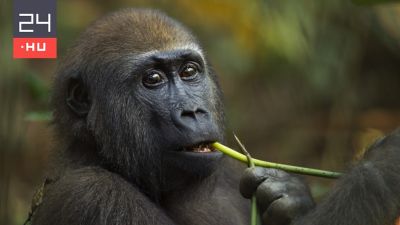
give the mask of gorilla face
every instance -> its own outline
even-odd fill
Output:
[[[145,110],[147,127],[155,134],[158,134],[157,139],[153,140],[157,146],[162,151],[172,151],[179,152],[195,160],[209,154],[213,155],[214,151],[207,145],[211,142],[216,141],[221,139],[216,117],[215,116],[216,108],[215,104],[210,100],[214,98],[212,88],[216,88],[210,77],[201,53],[191,49],[177,50],[160,52],[139,56],[141,62],[132,72],[132,82],[127,81],[135,86],[133,88],[135,93],[131,92],[131,96],[135,96],[135,106]],[[198,153],[196,154],[185,154],[187,153]]]
[[[222,132],[217,110],[215,91],[216,86],[211,77],[201,54],[193,49],[175,49],[173,50],[135,55],[132,61],[128,60],[123,68],[131,68],[107,81],[102,92],[108,93],[96,100],[103,103],[96,104],[99,111],[94,114],[108,115],[92,123],[93,131],[97,133],[96,140],[101,146],[101,154],[111,162],[125,160],[117,157],[131,154],[131,158],[125,164],[129,164],[136,160],[141,169],[147,168],[141,161],[153,166],[151,171],[159,171],[158,177],[169,180],[175,177],[179,179],[186,176],[191,175],[196,177],[209,175],[212,171],[221,154],[210,147],[209,143],[222,140]],[[113,138],[105,142],[105,136]],[[121,154],[121,149],[128,154]],[[98,123],[104,127],[97,127]],[[113,153],[109,154],[110,149]]]
[[[105,166],[131,180],[144,189],[158,188],[162,190],[147,190],[153,192],[174,189],[177,184],[182,184],[211,174],[222,155],[209,146],[211,142],[223,140],[224,116],[221,95],[216,78],[207,64],[201,49],[192,35],[178,23],[162,14],[144,10],[131,16],[110,15],[96,22],[81,37],[60,66],[54,88],[65,89],[67,94],[54,97],[55,109],[55,123],[61,133],[67,134],[70,142],[86,143],[90,142],[95,146],[94,150]],[[69,111],[66,115],[62,110]],[[170,182],[176,185],[171,187]]]

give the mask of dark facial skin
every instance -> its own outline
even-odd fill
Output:
[[[215,107],[211,101],[212,95],[211,84],[212,80],[209,76],[209,72],[200,54],[192,50],[176,50],[172,51],[150,54],[138,60],[147,62],[134,69],[132,73],[136,77],[132,77],[132,81],[138,101],[141,107],[148,108],[148,112],[151,116],[148,120],[155,132],[159,132],[163,134],[160,145],[163,147],[163,151],[183,151],[183,148],[188,147],[188,148],[200,143],[208,143],[222,139],[221,131],[214,116],[213,108]],[[202,157],[202,154],[197,154],[193,161],[197,157]]]
[[[120,97],[127,96],[126,102],[131,102],[131,113],[140,109],[141,122],[147,124],[145,138],[151,140],[158,140],[144,147],[149,150],[148,146],[152,147],[151,159],[153,163],[153,170],[158,167],[163,170],[158,172],[160,177],[155,177],[157,184],[149,184],[160,186],[162,192],[178,189],[200,177],[209,176],[214,170],[222,154],[216,151],[208,152],[196,152],[192,149],[201,144],[205,145],[217,141],[223,141],[221,122],[216,115],[216,108],[212,89],[215,85],[201,53],[196,50],[186,49],[148,53],[134,57],[134,61],[128,62],[133,64],[130,75],[117,80],[118,84],[109,84],[120,88],[114,91],[120,93]],[[133,123],[129,129],[134,130],[137,125]],[[119,101],[110,108],[119,107]]]

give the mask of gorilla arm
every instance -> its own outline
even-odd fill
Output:
[[[98,167],[88,167],[67,172],[61,179],[50,185],[47,190],[42,203],[33,217],[33,224],[38,224],[43,225],[47,224],[70,225],[99,225],[104,224],[123,225],[136,224],[173,225],[174,223],[152,202],[143,194],[121,177]]]
[[[395,224],[395,219],[399,217],[400,211],[400,129],[375,143],[367,152],[364,159],[347,174],[339,180],[334,189],[324,201],[313,211],[305,217],[298,221],[297,225],[301,225],[305,224],[309,225],[320,224],[331,225],[335,224],[346,225],[391,225]]]
[[[400,213],[400,131],[398,130],[379,141],[369,148],[364,159],[339,180],[335,187],[321,203],[307,213],[307,210],[301,210],[308,208],[306,203],[307,201],[307,193],[303,191],[302,185],[292,177],[288,176],[282,171],[277,171],[261,168],[246,171],[241,181],[241,193],[246,197],[250,197],[254,192],[257,196],[257,200],[263,214],[263,220],[264,224],[288,224],[287,221],[294,221],[290,224],[300,225],[393,225]],[[292,190],[287,189],[288,185],[292,187]],[[274,215],[267,215],[272,211]],[[296,201],[287,201],[291,199]],[[286,185],[278,185],[281,183]]]

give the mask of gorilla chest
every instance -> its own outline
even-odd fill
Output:
[[[225,193],[223,194],[218,192],[206,194],[201,196],[189,197],[172,204],[168,204],[166,211],[173,221],[180,225],[228,225],[237,224],[235,225],[248,224],[249,219],[247,215],[250,215],[248,202],[242,198],[237,196],[229,196]]]

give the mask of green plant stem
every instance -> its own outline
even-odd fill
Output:
[[[251,225],[258,225],[258,213],[256,197],[254,194],[251,199]]]
[[[251,199],[251,217],[250,224],[253,225],[257,225],[258,223],[258,214],[257,203],[255,194],[254,194]],[[250,154],[246,149],[245,147],[241,142],[238,137],[234,134],[234,137],[236,141],[240,147],[243,153],[245,153],[247,159],[248,165],[248,167],[255,167],[254,161],[253,160]]]
[[[333,179],[337,178],[341,176],[341,173],[329,171],[310,168],[295,166],[289,165],[270,162],[265,161],[257,159],[252,159],[252,162],[253,160],[255,166],[270,168],[280,169],[285,171],[299,174],[315,176]],[[217,142],[216,142],[212,144],[214,148],[231,157],[237,160],[247,163],[249,163],[249,162],[248,158],[244,155],[232,149]]]

